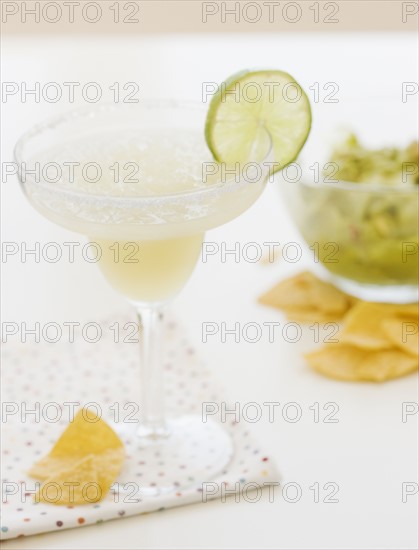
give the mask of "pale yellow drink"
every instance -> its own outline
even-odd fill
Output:
[[[172,227],[174,238],[159,238],[159,226],[149,237],[139,240],[135,231],[127,232],[129,239],[117,240],[91,236],[90,240],[98,244],[101,250],[101,256],[98,265],[110,284],[119,292],[132,301],[152,303],[165,301],[173,297],[184,285],[191,274],[199,257],[204,235],[204,231],[176,237],[177,229]],[[142,141],[143,145],[140,149],[129,146],[115,148],[108,156],[107,165],[114,166],[113,170],[103,170],[100,182],[100,191],[113,194],[121,184],[114,181],[117,173],[122,183],[124,196],[143,197],[157,197],[192,191],[202,184],[202,174],[201,163],[205,151],[203,143],[198,142],[186,131],[179,133],[151,133]],[[187,160],[188,172],[182,171]]]
[[[204,235],[201,233],[193,235],[171,239],[157,240],[128,241],[118,241],[95,239],[101,248],[102,255],[98,265],[112,286],[132,301],[139,302],[160,302],[172,297],[186,282],[193,270],[199,256]]]

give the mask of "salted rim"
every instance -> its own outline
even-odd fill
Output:
[[[91,201],[109,202],[115,204],[134,207],[136,203],[143,204],[159,202],[164,203],[178,200],[182,198],[199,197],[205,195],[217,194],[233,190],[254,183],[246,180],[221,182],[214,184],[209,187],[162,195],[133,196],[119,195],[106,195],[94,194],[58,188],[48,183],[34,181],[30,175],[23,184],[21,177],[21,164],[24,160],[24,148],[31,139],[49,130],[53,130],[58,126],[64,126],[67,122],[77,118],[88,118],[107,111],[116,111],[120,108],[135,111],[142,105],[146,109],[163,107],[178,109],[182,108],[194,111],[206,112],[205,105],[195,101],[164,99],[143,99],[140,103],[115,105],[114,103],[100,103],[93,107],[89,106],[70,110],[62,115],[50,117],[27,130],[18,140],[14,148],[14,158],[18,166],[18,174],[21,185],[25,188],[28,182],[39,188],[44,189],[55,194],[70,197]],[[269,159],[271,152],[272,146],[266,156],[261,163]],[[211,157],[211,152],[208,147],[209,157]]]

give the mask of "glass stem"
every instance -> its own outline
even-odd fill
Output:
[[[137,307],[138,324],[139,328],[140,356],[140,401],[139,405],[140,409],[140,426],[138,432],[139,436],[150,439],[155,439],[168,436],[168,432],[164,414],[164,398],[163,367],[160,356],[161,346],[160,331],[162,324],[163,313],[160,309],[153,307]]]

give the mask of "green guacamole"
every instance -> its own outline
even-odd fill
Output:
[[[385,285],[419,284],[419,197],[418,142],[412,143],[404,149],[390,148],[371,150],[362,146],[354,135],[350,135],[345,141],[337,146],[330,157],[330,162],[334,164],[334,179],[339,181],[333,185],[305,186],[301,190],[297,216],[302,234],[313,250],[316,260],[320,260],[328,270],[340,276],[363,283]],[[353,182],[349,186],[344,182]],[[330,166],[327,172],[330,175]]]

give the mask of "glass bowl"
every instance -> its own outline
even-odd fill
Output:
[[[357,95],[350,95],[342,88],[334,95],[333,102],[321,101],[312,103],[313,126],[301,156],[293,165],[284,170],[278,177],[290,214],[303,238],[312,250],[313,268],[345,292],[368,301],[403,303],[418,301],[419,260],[418,240],[419,226],[419,187],[401,181],[396,185],[381,184],[373,180],[368,183],[358,183],[337,180],[335,165],[328,165],[336,143],[341,141],[349,133],[354,133],[362,144],[369,149],[388,147],[405,147],[417,138],[418,102],[411,98],[404,100],[399,93],[388,95],[371,83],[363,83]]]
[[[290,213],[300,233],[314,254],[314,261],[326,269],[332,282],[343,291],[365,300],[392,303],[406,303],[418,301],[419,263],[418,237],[419,221],[419,189],[410,187],[390,187],[386,185],[345,182],[331,183],[317,183],[313,181],[314,174],[309,175],[310,168],[301,164],[301,179],[294,183],[283,181],[282,186]]]

